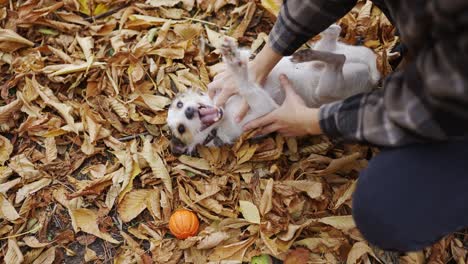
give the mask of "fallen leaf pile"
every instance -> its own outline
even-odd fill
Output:
[[[235,145],[218,148],[199,147],[197,156],[173,156],[168,148],[170,136],[165,122],[168,106],[175,95],[191,87],[203,90],[220,68],[218,47],[221,37],[230,36],[257,53],[264,44],[281,2],[273,0],[258,1],[226,0],[42,0],[14,1],[0,0],[0,259],[5,263],[218,263],[225,260],[235,264],[265,254],[294,263],[369,263],[383,260],[383,254],[369,246],[359,233],[351,216],[350,202],[359,170],[365,167],[374,150],[364,146],[337,144],[323,137],[296,139],[275,135],[259,140],[248,140],[252,134],[245,134]],[[359,1],[358,6],[339,22],[343,29],[343,41],[354,44],[360,42],[374,49],[379,56],[379,67],[385,75],[392,71],[389,62],[400,55],[391,51],[398,40],[388,19],[369,1]],[[411,253],[400,258],[408,263],[422,263],[425,258],[440,264],[452,259],[465,264],[467,235],[449,236],[425,252]],[[169,233],[168,224],[171,213],[180,208],[192,209],[201,221],[198,235],[180,241]]]

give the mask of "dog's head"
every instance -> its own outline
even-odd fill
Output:
[[[223,117],[223,112],[221,108],[216,107],[214,103],[206,93],[189,90],[177,96],[172,103],[168,112],[167,123],[172,133],[171,146],[172,152],[179,154],[190,152],[192,152],[197,145],[202,144]]]

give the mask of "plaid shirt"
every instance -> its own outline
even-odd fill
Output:
[[[396,0],[394,1],[373,1],[381,7],[386,7],[385,12],[390,15],[399,31],[402,41],[408,48],[410,62],[400,71],[395,72],[385,79],[382,88],[369,93],[357,95],[344,100],[320,106],[320,125],[324,133],[336,139],[358,142],[365,142],[380,146],[400,146],[418,142],[454,140],[468,137],[468,0]],[[357,0],[287,0],[283,5],[277,21],[269,36],[270,45],[275,51],[288,56],[309,39],[323,30],[352,9]]]

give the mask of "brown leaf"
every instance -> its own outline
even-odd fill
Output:
[[[9,221],[14,221],[21,217],[20,216],[17,212],[15,208],[13,206],[7,199],[3,194],[0,194],[0,219],[5,219]]]
[[[56,256],[55,251],[55,247],[52,247],[42,253],[38,258],[34,260],[33,264],[52,264],[54,261]]]
[[[129,222],[133,219],[137,217],[142,211],[146,209],[147,205],[147,200],[152,190],[141,189],[139,190],[135,190],[128,192],[120,203],[119,202],[118,211],[119,215],[123,222]]]
[[[309,261],[309,257],[310,253],[307,249],[302,248],[298,248],[291,251],[287,254],[285,259],[283,263],[286,264],[291,264],[306,263]]]
[[[13,151],[13,146],[8,139],[0,135],[0,166],[3,166],[6,160],[7,161],[10,157],[10,156]]]
[[[19,264],[23,262],[24,258],[22,253],[15,239],[14,238],[10,238],[9,240],[8,238],[8,248],[4,258],[5,263],[12,264]]]
[[[370,247],[364,242],[358,242],[353,245],[353,246],[348,254],[346,264],[356,264],[360,258],[367,254],[371,255],[375,259],[381,263],[380,259],[377,258]]]
[[[267,182],[267,184],[263,193],[260,203],[260,214],[263,216],[267,214],[272,208],[273,187],[274,181],[273,179],[269,179]]]
[[[216,232],[214,233],[209,235],[204,238],[198,243],[197,248],[198,249],[210,249],[217,246],[224,241],[230,237],[226,232]]]
[[[82,208],[78,209],[73,209],[69,211],[73,216],[75,218],[77,229],[82,231],[96,236],[111,243],[117,244],[120,242],[111,237],[110,234],[105,232],[100,231],[97,223],[98,219],[97,212],[89,209]]]

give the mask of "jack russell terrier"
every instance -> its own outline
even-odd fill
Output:
[[[225,37],[221,50],[226,69],[236,78],[239,94],[233,96],[228,100],[223,108],[217,107],[205,92],[190,90],[180,94],[175,98],[168,111],[167,123],[172,133],[171,148],[175,154],[192,153],[197,145],[216,146],[233,143],[243,133],[242,126],[248,122],[271,112],[282,104],[285,98],[285,94],[279,83],[279,75],[284,74],[288,77],[296,91],[303,99],[308,107],[318,107],[323,104],[344,99],[356,94],[368,92],[376,86],[381,76],[376,65],[376,56],[373,51],[366,47],[348,45],[338,41],[341,29],[338,25],[333,25],[321,33],[321,38],[312,49],[301,50],[291,56],[282,58],[269,75],[263,88],[254,82],[254,78],[249,73],[248,65],[249,51],[238,49],[235,42]],[[242,97],[246,99],[250,109],[244,119],[239,123],[235,121],[235,116],[242,101]]]

